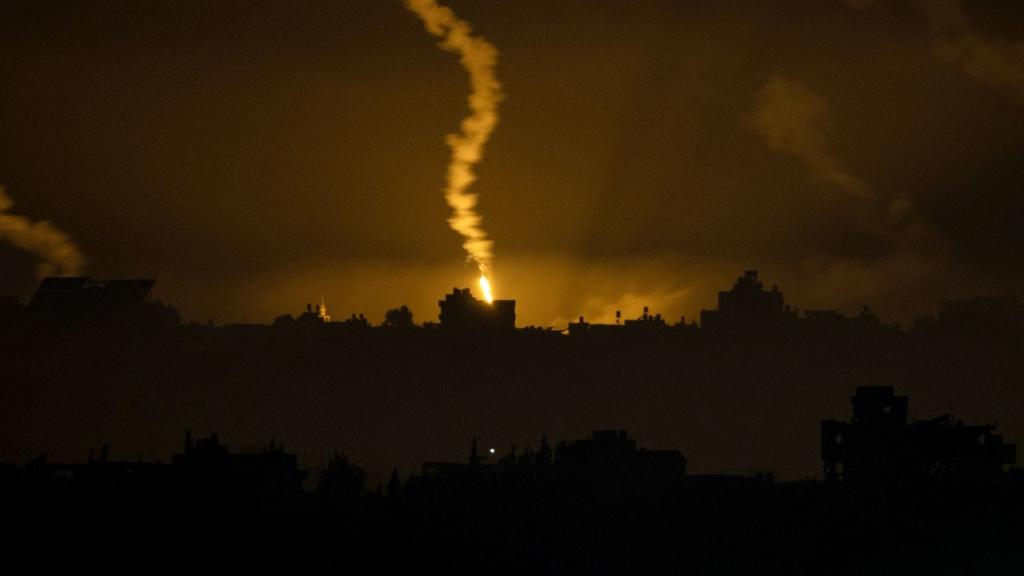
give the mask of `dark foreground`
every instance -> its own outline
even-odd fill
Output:
[[[419,477],[370,492],[362,491],[360,471],[342,458],[312,491],[285,489],[279,479],[266,477],[244,486],[229,485],[223,477],[177,475],[145,478],[146,472],[103,474],[103,463],[90,464],[95,472],[70,480],[33,478],[32,466],[5,469],[3,492],[5,558],[8,564],[29,562],[39,567],[206,568],[328,569],[345,573],[393,573],[402,572],[558,574],[651,572],[664,568],[678,574],[1013,574],[1024,569],[1024,488],[1016,477],[999,486],[859,487],[812,482],[776,484],[766,477],[687,476],[672,482],[635,483],[628,473],[585,478],[535,464],[517,467],[513,462],[501,473],[472,467],[453,477]]]

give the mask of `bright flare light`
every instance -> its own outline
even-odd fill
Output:
[[[486,276],[481,275],[479,282],[481,289],[482,289],[484,298],[487,303],[491,304],[494,300],[490,283]]]

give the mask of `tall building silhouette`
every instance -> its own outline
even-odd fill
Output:
[[[472,296],[469,288],[460,289],[455,287],[452,293],[446,295],[444,299],[438,302],[440,309],[440,323],[442,328],[460,331],[498,330],[510,330],[515,328],[515,300],[494,300],[492,304],[479,300]]]
[[[821,448],[826,482],[834,483],[910,486],[939,482],[986,484],[1001,480],[1007,466],[1015,462],[1015,445],[1005,443],[994,425],[966,425],[946,414],[930,420],[908,422],[908,397],[895,395],[891,386],[860,386],[852,398],[853,417],[850,422],[827,420],[821,422]]]
[[[718,310],[702,310],[701,315],[701,327],[707,334],[733,334],[739,332],[773,330],[782,329],[796,320],[796,314],[784,303],[783,294],[775,285],[769,290],[765,290],[758,278],[758,271],[748,269],[734,284],[731,290],[718,292]]]

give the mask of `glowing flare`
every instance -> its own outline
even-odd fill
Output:
[[[493,297],[491,285],[487,277],[482,275],[479,281],[480,286],[483,292],[484,298],[488,304],[493,303],[494,298]]]

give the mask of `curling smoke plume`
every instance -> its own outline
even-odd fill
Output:
[[[0,185],[0,237],[20,249],[34,254],[41,262],[37,265],[36,272],[40,278],[53,275],[72,276],[79,275],[86,259],[68,235],[55,227],[47,221],[32,222],[28,218],[6,213],[13,206],[13,202]]]
[[[832,137],[835,128],[826,99],[800,80],[777,76],[771,79],[760,92],[758,105],[752,120],[753,126],[771,149],[798,157],[816,178],[832,185],[845,194],[863,202],[875,211],[863,220],[868,227],[881,228],[880,233],[888,234],[901,229],[913,236],[924,234],[923,223],[916,221],[912,203],[904,194],[884,195],[851,171],[833,150]]]
[[[470,25],[456,16],[449,8],[438,5],[435,0],[406,0],[405,5],[421,19],[429,33],[441,39],[439,44],[442,49],[457,53],[470,78],[471,92],[467,100],[472,113],[461,122],[461,134],[448,134],[447,141],[452,153],[448,170],[445,197],[453,212],[448,221],[451,227],[464,237],[463,247],[467,252],[468,258],[476,263],[483,277],[487,276],[491,266],[493,244],[482,227],[482,217],[475,211],[478,195],[467,190],[476,178],[471,167],[481,160],[484,145],[498,122],[497,105],[501,97],[501,88],[494,71],[497,60],[497,49],[482,37],[472,35]]]

